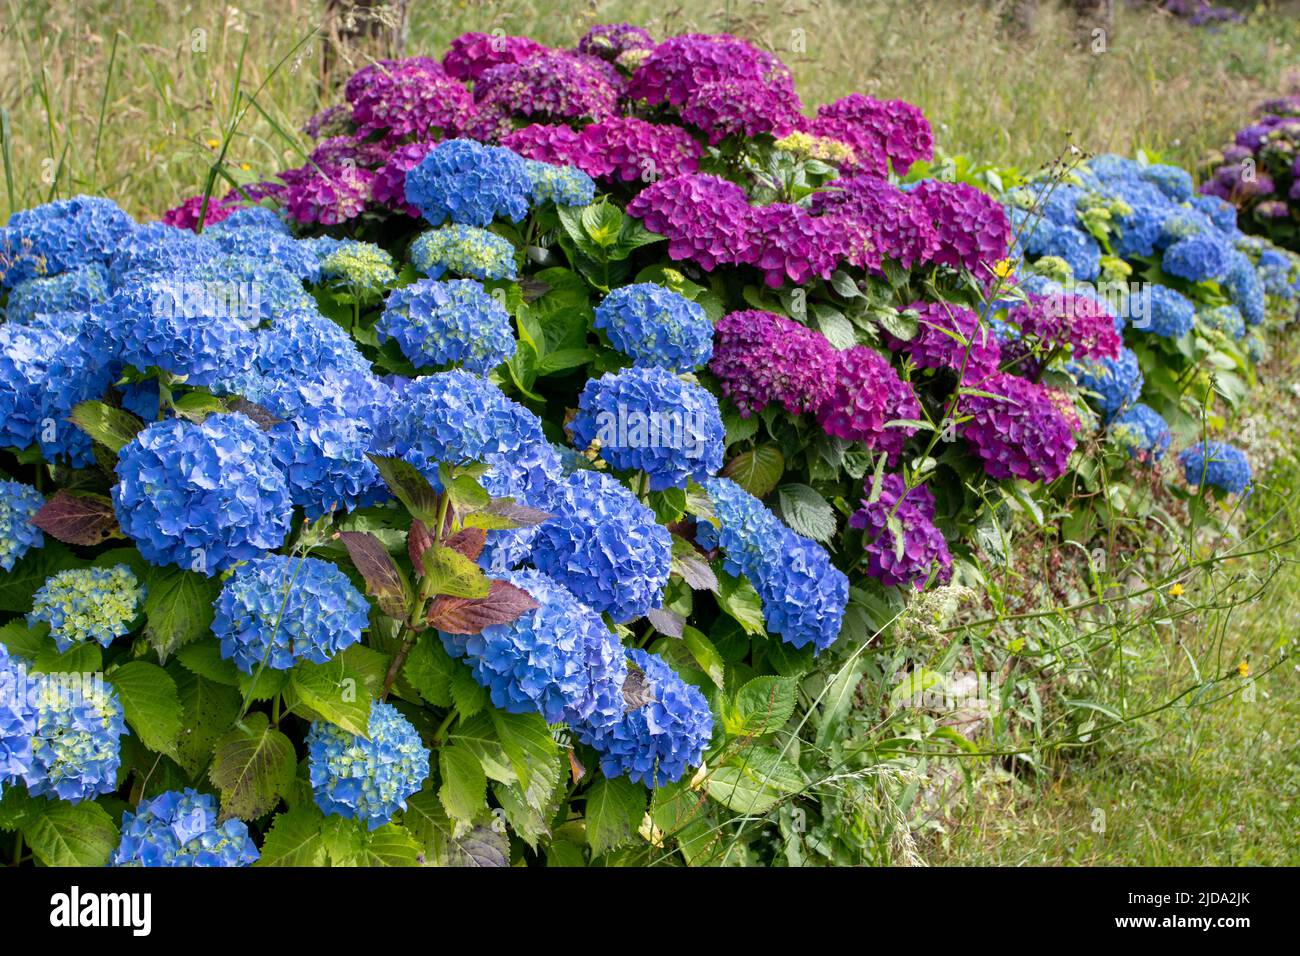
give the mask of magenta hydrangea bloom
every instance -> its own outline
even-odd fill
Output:
[[[312,139],[316,140],[335,135],[342,135],[350,128],[351,120],[351,107],[347,104],[336,104],[325,108],[310,117],[301,127],[301,131]]]
[[[730,35],[685,34],[670,38],[657,45],[633,73],[627,92],[629,99],[643,99],[653,106],[666,102],[674,106],[682,106],[705,84],[722,80],[752,80],[777,88],[794,97],[794,83],[789,69],[776,57]]]
[[[517,63],[548,48],[527,37],[513,36],[497,33],[468,32],[452,40],[442,60],[442,64],[447,74],[454,78],[465,81],[476,81],[486,71],[501,64]]]
[[[890,161],[898,175],[905,175],[915,161],[932,159],[934,142],[931,128],[923,113],[916,107],[902,100],[880,101],[860,93],[854,93],[818,108],[816,117],[809,126],[809,132],[841,141],[853,147],[854,159],[848,167],[871,176],[884,177],[888,175]]]
[[[580,134],[567,125],[553,125],[536,123],[512,131],[501,139],[501,144],[526,158],[555,165],[572,165],[591,175],[595,175],[589,167],[593,164],[587,155],[587,151]]]
[[[616,115],[619,103],[619,89],[606,71],[603,61],[565,51],[546,50],[520,61],[503,63],[481,72],[475,84],[474,97],[479,113],[485,117],[521,117],[547,122],[586,118],[597,120]]]
[[[738,409],[743,418],[761,410],[770,402],[779,402],[791,415],[814,411],[825,400],[836,353],[824,336],[786,317],[763,311],[749,310],[728,313],[714,327],[714,352],[708,368],[718,380],[722,392]]]
[[[1002,398],[992,398],[985,395],[963,395],[959,402],[959,414],[973,416],[959,426],[960,433],[983,463],[986,474],[998,480],[1013,478],[1049,482],[1063,474],[1076,443],[1071,425],[1043,386],[1020,377],[1005,373],[997,373],[984,379],[968,379],[967,386]]]
[[[576,48],[578,52],[611,61],[616,60],[618,56],[629,50],[651,49],[655,46],[655,42],[649,33],[641,27],[626,23],[593,25],[579,41]]]
[[[849,519],[850,526],[864,531],[863,541],[868,573],[887,585],[911,585],[921,590],[933,572],[942,583],[951,577],[951,557],[943,535],[934,524],[935,501],[931,492],[924,484],[908,489],[901,475],[890,473],[882,476],[879,492],[873,501],[874,475],[866,477],[862,505]],[[896,533],[889,525],[891,517],[896,519],[902,533],[901,544]]]
[[[319,169],[312,169],[289,185],[286,204],[289,216],[299,223],[319,223],[323,225],[336,225],[358,217],[371,197],[375,173],[358,166],[344,165]]]
[[[593,177],[614,181],[628,182],[636,180],[652,182],[695,173],[698,169],[702,148],[695,138],[679,126],[654,124],[635,117],[616,117],[586,126],[581,132],[582,152],[577,165]]]
[[[887,181],[866,176],[854,176],[834,181],[813,195],[811,205],[813,212],[824,215],[831,214],[859,224],[874,241],[879,255],[910,269],[915,263],[929,261],[938,251],[939,239],[928,211],[910,195]]]
[[[1073,357],[1094,359],[1118,358],[1123,342],[1115,327],[1115,317],[1104,303],[1092,297],[1060,291],[1045,295],[1029,294],[1026,302],[1011,309],[1007,319],[1020,329],[1022,335],[1037,338],[1047,350],[1068,344],[1073,347]]]
[[[322,168],[343,165],[380,166],[385,162],[391,151],[380,142],[367,142],[355,136],[341,135],[325,140],[318,144],[309,157],[312,163]]]
[[[431,142],[417,142],[396,147],[382,167],[375,173],[372,184],[372,199],[376,202],[415,218],[420,216],[420,210],[406,200],[405,185],[407,173],[421,162],[435,144]]]
[[[347,92],[358,139],[380,134],[388,141],[413,138],[423,139],[453,136],[468,124],[474,112],[474,99],[462,83],[449,76],[436,61],[422,56],[365,68],[349,81]]]
[[[223,221],[240,208],[237,203],[229,201],[229,197],[220,200],[215,197],[209,197],[205,215],[203,211],[204,196],[196,195],[188,198],[179,205],[163,213],[161,220],[164,224],[182,229],[195,230],[198,226],[200,215],[203,214],[204,226],[210,226]]]
[[[801,114],[802,104],[793,89],[742,76],[722,78],[701,83],[684,104],[680,114],[683,121],[703,131],[714,146],[728,137],[751,137],[761,134],[770,134],[779,137],[792,133],[804,119]]]
[[[1001,360],[1000,346],[992,331],[982,325],[977,314],[970,310],[945,302],[928,303],[916,301],[907,307],[919,314],[918,333],[910,340],[905,341],[886,334],[886,343],[892,350],[905,352],[917,366],[929,368],[947,368],[961,373],[965,369],[966,377],[982,378],[997,371]],[[962,339],[953,338],[954,333]]]
[[[642,220],[646,228],[667,238],[669,256],[675,260],[690,259],[709,272],[718,264],[736,264],[738,253],[744,254],[749,247],[750,208],[743,190],[735,184],[712,175],[694,174],[656,182],[640,192],[627,206],[627,214]]]
[[[762,270],[767,285],[777,289],[788,279],[796,284],[803,284],[815,277],[827,279],[849,251],[848,237],[842,225],[830,217],[815,217],[799,206],[783,203],[775,203],[767,206],[750,208],[748,218],[748,246],[736,258]]]
[[[916,186],[913,195],[930,217],[938,238],[938,248],[932,260],[956,269],[966,269],[987,283],[996,278],[991,267],[1007,257],[1011,234],[1011,229],[1002,205],[988,195],[965,183],[948,183],[925,179]]]
[[[826,433],[850,441],[862,441],[871,448],[888,452],[891,459],[896,457],[905,442],[917,429],[909,426],[885,426],[895,420],[918,420],[921,416],[921,407],[910,386],[901,379],[885,358],[869,347],[860,345],[834,353],[834,364],[829,368],[830,382],[828,392],[816,410],[817,420]]]

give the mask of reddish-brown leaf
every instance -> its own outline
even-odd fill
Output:
[[[413,519],[408,533],[407,542],[408,554],[418,576],[421,572],[422,566],[422,556],[426,550],[434,544],[434,539],[427,525],[419,519]]]
[[[471,527],[462,530],[447,540],[447,545],[460,553],[472,561],[477,561],[485,545],[486,539],[486,532],[483,528]]]
[[[470,635],[480,633],[484,627],[511,622],[539,605],[527,592],[505,581],[492,580],[488,595],[483,598],[469,599],[440,595],[431,602],[427,619],[429,624],[437,629],[448,633]]]
[[[380,540],[372,534],[365,532],[342,532],[340,536],[354,564],[366,583],[368,594],[376,599],[382,611],[392,617],[403,618],[406,613],[408,586],[401,572]]]
[[[76,545],[97,545],[109,539],[122,536],[111,501],[108,497],[94,494],[75,495],[65,490],[58,490],[32,518],[32,522],[43,531],[63,542]]]

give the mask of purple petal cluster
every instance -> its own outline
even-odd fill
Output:
[[[709,369],[718,380],[722,393],[736,405],[742,417],[747,417],[774,402],[780,403],[790,414],[812,412],[822,404],[829,389],[829,379],[836,362],[836,353],[822,334],[783,316],[754,310],[726,314],[715,326],[715,343]]]
[[[934,574],[939,581],[946,581],[951,576],[951,559],[944,536],[934,525],[934,498],[927,486],[921,485],[909,489],[900,475],[890,473],[882,475],[878,489],[874,485],[874,476],[867,476],[864,489],[866,496],[848,522],[853,527],[862,530],[868,573],[887,585],[912,585],[920,590]]]
[[[862,441],[871,448],[888,452],[891,458],[897,456],[908,437],[915,433],[915,427],[889,424],[899,420],[918,420],[921,416],[921,407],[910,385],[902,380],[886,359],[870,347],[860,345],[835,353],[833,365],[828,368],[829,390],[816,410],[818,422],[827,434],[849,441]]]
[[[970,381],[971,387],[986,394],[966,394],[961,397],[958,409],[959,415],[972,417],[959,425],[959,431],[974,453],[983,461],[985,472],[991,477],[1001,480],[1015,478],[1033,481],[1051,482],[1064,473],[1076,441],[1071,425],[1045,388],[1026,379],[1004,373],[998,373],[984,379]]]
[[[927,368],[946,368],[970,376],[982,378],[996,371],[1001,361],[1001,350],[995,335],[980,322],[978,315],[970,310],[945,302],[914,302],[907,308],[918,313],[918,332],[911,340],[903,341],[887,334],[887,343],[892,350],[905,352],[917,366]]]

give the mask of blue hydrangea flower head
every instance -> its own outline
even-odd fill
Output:
[[[1252,470],[1243,452],[1228,444],[1215,441],[1203,441],[1179,452],[1178,460],[1184,470],[1184,476],[1187,483],[1194,486],[1209,485],[1230,493],[1242,493],[1252,484]]]
[[[7,648],[0,644],[0,796],[5,787],[15,782],[29,772],[32,759],[32,738],[35,714],[27,693],[27,674],[25,665],[11,658]]]
[[[1292,276],[1297,270],[1290,257],[1278,249],[1268,248],[1261,251],[1257,264],[1265,286],[1266,294],[1279,297],[1288,301],[1293,300],[1298,292],[1293,284]]]
[[[35,444],[42,427],[42,391],[46,383],[50,352],[62,346],[59,338],[47,329],[3,322],[0,326],[0,447],[12,447],[25,450]]]
[[[481,284],[472,280],[441,281],[425,279],[392,291],[376,327],[380,343],[394,339],[408,359],[418,368],[458,365],[472,372],[484,374],[511,358],[516,347],[509,315],[501,304],[486,292]]]
[[[342,240],[331,250],[319,258],[321,279],[334,281],[349,288],[380,292],[391,287],[397,280],[395,260],[387,251],[372,243],[349,240]]]
[[[1138,290],[1127,295],[1122,302],[1120,316],[1133,328],[1166,338],[1177,339],[1189,332],[1194,324],[1195,304],[1180,292],[1166,285],[1143,283]]]
[[[1162,223],[1159,244],[1162,248],[1182,239],[1208,232],[1212,235],[1216,232],[1214,225],[1208,216],[1191,206],[1176,206],[1167,214]]]
[[[1194,282],[1222,278],[1227,272],[1231,264],[1230,258],[1231,248],[1218,234],[1205,231],[1176,241],[1165,250],[1161,262],[1163,272]]]
[[[60,652],[65,653],[74,646],[94,640],[106,648],[114,639],[127,633],[140,612],[146,592],[128,565],[121,564],[110,567],[77,568],[61,571],[47,579],[33,597],[33,610],[26,616],[29,626],[41,621],[46,622]]]
[[[633,359],[635,364],[660,366],[674,372],[687,372],[707,364],[713,352],[713,327],[702,307],[681,295],[655,283],[638,283],[614,289],[595,310],[594,327],[605,330],[613,347]]]
[[[368,456],[373,440],[373,433],[366,423],[330,408],[306,407],[297,412],[292,419],[273,426],[268,432],[272,442],[272,460],[284,475],[293,504],[302,507],[306,516],[313,521],[330,512],[355,510],[386,500],[388,495],[377,468]]]
[[[591,203],[595,194],[595,183],[586,173],[572,166],[560,166],[533,160],[525,160],[531,183],[530,199],[535,207],[549,203],[559,206],[585,206]]]
[[[159,223],[151,223],[136,228],[124,238],[107,263],[111,284],[115,289],[132,281],[144,281],[155,275],[169,275],[217,260],[223,255],[221,248],[211,238]]]
[[[668,530],[655,522],[654,513],[613,477],[592,471],[580,471],[566,479],[549,507],[554,516],[537,527],[530,556],[533,564],[572,592],[582,602],[600,612],[608,612],[616,622],[630,621],[659,606],[670,573],[672,544]]]
[[[33,547],[40,548],[44,543],[43,533],[31,520],[44,504],[44,497],[34,488],[16,481],[0,480],[0,568],[6,572],[12,571],[15,564]]]
[[[627,777],[648,787],[655,788],[681,780],[689,769],[700,766],[713,729],[713,720],[706,699],[699,689],[685,682],[659,657],[640,649],[627,649],[628,669],[636,673],[642,696],[649,697],[649,702],[628,710],[612,723],[586,723],[579,726],[579,738],[599,752],[602,773],[608,778]]]
[[[290,235],[290,229],[284,218],[272,209],[262,205],[252,205],[237,209],[220,222],[206,227],[203,233],[210,234],[254,228],[279,232],[285,235]]]
[[[1204,308],[1196,313],[1196,322],[1202,329],[1218,331],[1235,339],[1243,338],[1247,330],[1245,320],[1240,311],[1234,306],[1225,304],[1216,307]]]
[[[253,401],[259,401],[269,391],[274,391],[286,383],[330,372],[368,376],[371,371],[370,364],[346,330],[313,307],[283,310],[269,325],[255,332],[255,353],[251,369],[218,373],[214,389],[225,394],[240,394]]]
[[[373,701],[368,725],[369,739],[351,734],[331,724],[313,721],[307,736],[309,755],[309,775],[316,803],[324,813],[362,820],[372,830],[388,822],[397,811],[405,808],[407,798],[417,792],[428,775],[430,751],[424,747],[414,726],[392,705],[382,701]]]
[[[1246,255],[1234,250],[1230,258],[1230,266],[1222,283],[1248,326],[1255,326],[1260,324],[1265,320],[1267,295],[1264,278],[1256,266]]]
[[[705,550],[722,549],[726,572],[748,578],[760,595],[767,629],[798,649],[811,643],[820,652],[837,639],[848,599],[848,578],[831,563],[828,554],[818,544],[793,532],[758,500],[732,481],[722,477],[709,479],[703,483],[713,502],[717,525],[703,520],[697,526],[697,541]]]
[[[199,424],[179,419],[151,423],[120,451],[116,472],[120,482],[111,491],[119,524],[149,562],[160,565],[173,564],[211,576],[242,560],[252,559],[283,544],[293,512],[284,475],[272,462],[270,439],[249,418],[239,414],[216,414]]]
[[[1219,197],[1201,194],[1195,194],[1188,201],[1191,206],[1209,218],[1216,228],[1222,232],[1230,233],[1237,229],[1237,212],[1234,206]]]
[[[1094,394],[1089,396],[1107,421],[1124,408],[1136,401],[1140,395],[1144,380],[1136,355],[1131,349],[1123,348],[1118,359],[1101,359],[1097,361],[1072,361],[1066,366],[1080,387]]]
[[[577,599],[569,590],[542,572],[528,569],[507,573],[505,580],[527,592],[540,606],[507,624],[488,625],[477,635],[440,634],[449,655],[467,658],[476,680],[489,691],[494,706],[512,713],[540,713],[548,723],[605,722],[616,720],[623,711],[622,689],[627,673],[622,646],[596,612]]]
[[[5,312],[6,321],[16,323],[29,323],[37,314],[84,311],[107,300],[110,294],[108,273],[101,263],[91,263],[65,273],[53,276],[33,278],[20,283],[11,290]]]
[[[263,664],[275,670],[290,670],[299,660],[322,664],[359,640],[368,623],[369,604],[335,564],[313,558],[272,554],[237,566],[224,584],[214,606],[213,633],[220,639],[223,658],[233,660],[238,668],[251,675]]]
[[[1157,462],[1163,457],[1171,442],[1171,432],[1165,420],[1149,406],[1139,401],[1116,416],[1110,424],[1110,434],[1120,445],[1127,449],[1131,457],[1147,463]]]
[[[0,240],[0,287],[9,287],[26,279],[56,275],[93,263],[106,264],[121,242],[136,226],[129,216],[110,200],[102,197],[78,196],[70,199],[56,201],[13,213]]]
[[[219,808],[213,796],[186,788],[180,791],[167,791],[150,800],[141,800],[134,813],[127,811],[123,816],[121,841],[111,860],[113,867],[235,867],[252,865],[261,856],[249,834],[247,824],[235,818],[219,824]]]
[[[1164,164],[1153,164],[1141,168],[1140,174],[1143,179],[1152,183],[1174,202],[1186,202],[1193,197],[1193,181],[1190,173],[1180,167]]]
[[[224,221],[221,226],[205,233],[224,253],[254,259],[260,262],[278,266],[298,279],[313,284],[319,281],[321,266],[310,243],[300,242],[279,228],[268,228],[256,226],[244,227],[230,227]]]
[[[31,766],[22,776],[32,796],[47,795],[75,803],[114,791],[117,785],[117,773],[121,763],[120,739],[126,732],[122,707],[115,689],[101,679],[71,680],[62,675],[52,674],[37,678],[37,686],[29,690],[35,710]]]
[[[441,278],[447,272],[480,280],[514,279],[518,274],[514,246],[505,238],[480,227],[455,223],[450,223],[423,233],[412,242],[409,253],[412,264],[433,279]]]
[[[643,471],[648,477],[651,491],[685,486],[689,478],[701,479],[714,474],[721,468],[724,445],[724,431],[717,401],[709,391],[658,366],[632,367],[589,380],[579,398],[579,410],[570,424],[574,442],[581,450],[597,446],[601,457],[616,469]]]
[[[470,140],[454,139],[444,141],[432,148],[421,162],[407,173],[405,187],[406,200],[416,207],[430,224],[438,226],[447,221],[486,227],[499,217],[518,223],[528,214],[532,183],[525,160],[505,147],[487,146]]]

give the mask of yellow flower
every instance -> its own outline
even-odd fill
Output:
[[[1245,678],[1250,676],[1250,667],[1249,662],[1243,661],[1238,664],[1237,669],[1239,676]]]
[[[243,171],[248,171],[251,169],[251,165],[245,162],[240,164],[240,169]]]
[[[211,149],[217,149],[220,145],[220,140],[216,138],[208,138],[206,145]]]
[[[1180,597],[1184,592],[1184,588],[1181,583],[1174,583],[1169,591],[1170,595],[1174,597]]]
[[[1012,262],[1008,259],[1004,259],[994,265],[994,274],[1000,278],[1005,278],[1011,275],[1014,270]]]

